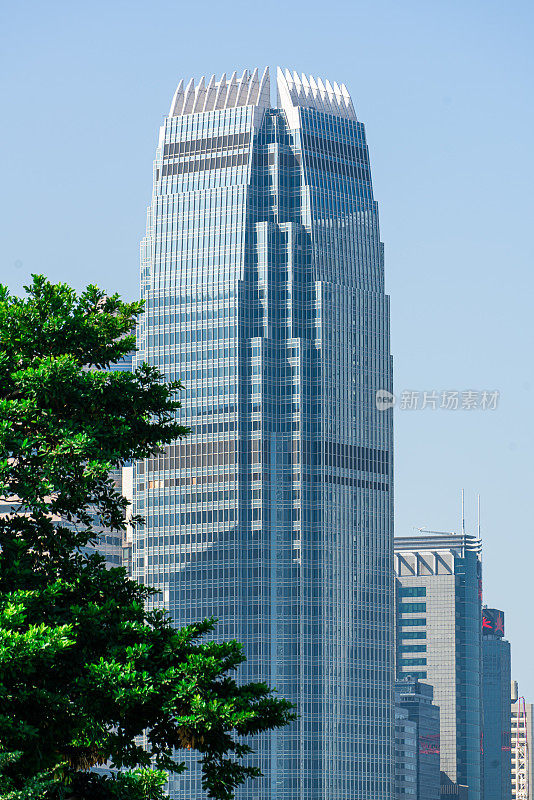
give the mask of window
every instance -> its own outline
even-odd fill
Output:
[[[422,586],[421,587],[415,586],[408,587],[399,587],[398,593],[400,597],[426,597],[426,587]]]
[[[406,603],[399,603],[398,608],[401,613],[426,612],[426,603],[420,602],[408,602]]]

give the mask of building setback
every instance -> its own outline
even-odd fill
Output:
[[[482,683],[483,705],[483,758],[484,800],[511,800],[511,749],[510,700],[511,660],[510,643],[504,639],[504,614],[501,610],[484,607],[482,613]]]
[[[134,511],[146,516],[147,526],[133,535],[132,562],[133,577],[159,588],[177,626],[212,614],[218,618],[217,637],[242,641],[247,661],[240,670],[240,680],[263,679],[295,703],[299,719],[286,729],[265,736],[254,744],[264,778],[239,790],[240,799],[389,800],[393,790],[393,732],[392,427],[392,412],[377,409],[376,391],[392,387],[388,299],[385,293],[383,258],[365,132],[345,87],[277,70],[277,106],[271,106],[269,71],[179,85],[160,131],[153,172],[153,192],[141,254],[141,293],[147,305],[138,340],[138,357],[184,383],[182,422],[192,428],[188,439],[165,448],[163,455],[136,464]],[[197,800],[202,794],[194,755],[188,772],[171,780],[170,796]]]
[[[427,681],[434,688],[434,702],[440,707],[440,760],[442,796],[466,794],[462,787],[468,787],[468,800],[482,800],[482,773],[481,740],[482,733],[481,658],[481,541],[473,536],[433,532],[426,532],[420,536],[395,538],[396,609],[397,623],[397,678],[408,675]]]

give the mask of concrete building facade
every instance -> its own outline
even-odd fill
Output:
[[[511,768],[512,800],[534,800],[534,771],[533,767],[534,727],[533,704],[526,702],[524,697],[520,696],[517,682],[513,680],[511,695]]]

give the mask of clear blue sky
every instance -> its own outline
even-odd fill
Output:
[[[467,529],[474,530],[476,493],[482,494],[485,602],[504,609],[513,650],[513,670],[525,693],[534,701],[533,572],[533,298],[533,66],[534,4],[527,2],[486,0],[356,0],[192,3],[156,1],[30,2],[4,3],[0,21],[2,94],[0,223],[2,236],[0,279],[17,291],[33,270],[81,287],[91,281],[134,298],[138,289],[138,249],[151,190],[151,166],[159,126],[179,79],[276,63],[348,84],[359,118],[366,123],[386,254],[387,286],[392,299],[392,329],[396,390],[499,389],[501,396],[498,411],[396,410],[396,533],[410,535],[414,526],[453,531],[459,527],[461,486],[467,491]]]

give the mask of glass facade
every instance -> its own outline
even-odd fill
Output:
[[[298,720],[289,727],[253,741],[263,778],[240,789],[238,797],[259,800],[389,800],[393,789],[392,413],[375,407],[376,390],[392,388],[388,299],[385,293],[383,259],[364,126],[357,120],[347,89],[278,71],[278,104],[271,106],[268,71],[179,86],[160,132],[153,173],[154,186],[141,253],[141,293],[147,308],[139,331],[137,359],[158,366],[168,379],[180,378],[184,386],[180,421],[191,427],[191,436],[134,467],[134,512],[144,515],[148,524],[133,534],[132,571],[135,578],[157,587],[178,626],[212,614],[218,618],[217,637],[242,641],[247,661],[240,670],[241,680],[263,680],[295,703]],[[203,795],[194,756],[186,773],[170,779],[170,796],[197,800]]]
[[[395,705],[395,800],[418,800],[417,781],[417,724],[410,719],[407,711],[403,708]]]
[[[439,708],[433,704],[433,687],[414,678],[407,676],[395,683],[395,705],[405,710],[410,720],[416,725],[417,753],[416,767],[417,771],[417,800],[440,800],[440,715]]]
[[[512,794],[511,771],[511,727],[510,704],[511,666],[510,643],[504,639],[504,613],[496,609],[489,609],[484,607],[482,619],[482,680],[483,702],[483,758],[484,800],[511,800]]]
[[[450,794],[464,786],[468,788],[469,800],[482,800],[482,719],[481,582],[481,542],[470,535],[430,533],[422,536],[395,538],[397,678],[408,675],[427,681],[434,688],[434,701],[440,710],[440,767],[442,774],[442,795]]]
[[[108,567],[129,566],[124,558],[127,536],[126,532],[112,530],[101,524],[97,515],[94,513],[92,523],[96,538],[96,542],[80,550],[89,553],[97,551],[104,556]],[[114,482],[117,491],[131,501],[132,466],[125,467],[111,471],[110,475]],[[69,523],[61,522],[68,527]]]
[[[85,549],[88,553],[95,549],[104,556],[109,567],[124,566],[128,569],[129,563],[127,556],[129,549],[128,540],[131,534],[129,526],[125,532],[113,531],[99,523],[98,517],[94,515],[93,520],[94,529],[98,534],[98,540],[94,546],[89,546]],[[129,463],[122,467],[112,470],[110,474],[115,484],[116,490],[131,502],[132,496],[133,466]],[[120,360],[109,366],[109,371],[119,371],[132,372],[134,353],[130,352],[124,356]],[[126,514],[127,519],[131,514],[131,505]]]

